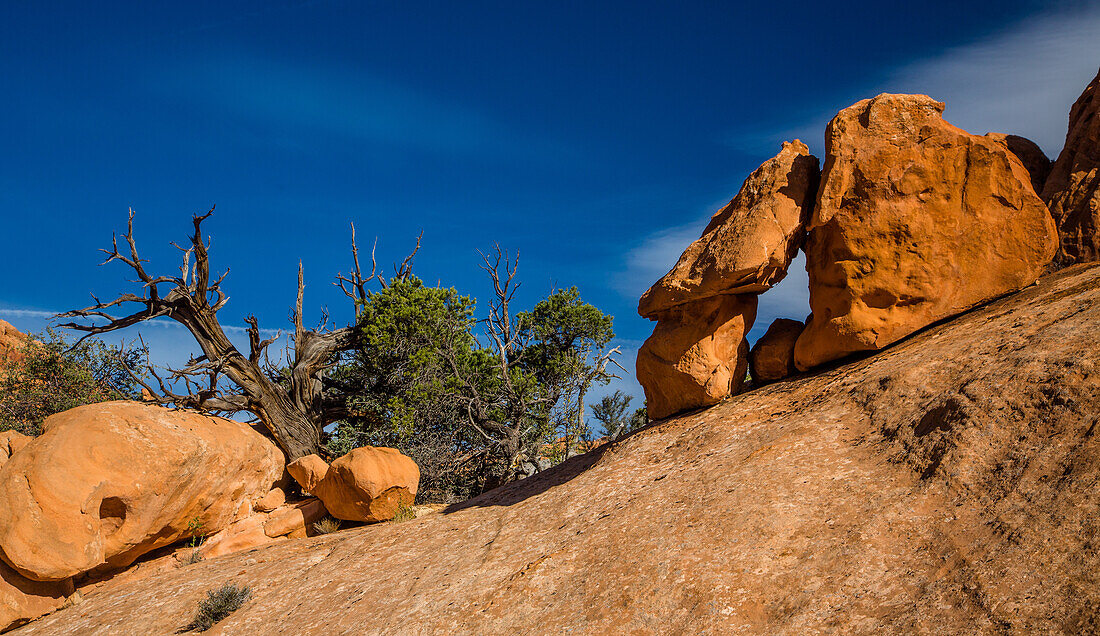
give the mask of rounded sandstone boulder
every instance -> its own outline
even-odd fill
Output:
[[[287,466],[288,471],[304,490],[318,497],[333,517],[349,521],[377,522],[392,519],[402,506],[411,506],[417,492],[420,475],[419,468],[413,460],[392,448],[366,446],[354,449],[329,465],[316,455],[310,455],[299,459]]]
[[[804,328],[804,323],[797,320],[780,318],[773,321],[766,332],[753,346],[750,353],[750,373],[754,382],[762,384],[784,379],[799,372],[794,363],[794,345]]]
[[[748,363],[749,348],[745,337],[755,318],[758,297],[754,294],[716,296],[679,306],[661,313],[653,333],[639,349],[636,366],[637,377],[645,392],[648,414],[651,419],[660,419],[679,412],[716,404],[724,398],[739,391],[744,381]]]
[[[24,576],[41,581],[61,580],[90,570],[126,567],[143,554],[191,536],[209,534],[228,526],[240,508],[267,493],[283,473],[283,455],[273,443],[243,423],[187,411],[176,411],[148,404],[118,401],[86,405],[46,418],[43,434],[29,443],[0,468],[0,557]]]
[[[1052,217],[1031,186],[1031,176],[1017,157],[998,141],[966,132],[943,120],[944,104],[926,96],[884,94],[843,109],[830,123],[826,132],[826,156],[817,206],[810,221],[806,247],[812,315],[795,348],[795,363],[801,371],[858,351],[878,350],[934,322],[1034,283],[1050,262],[1058,242]]]
[[[20,433],[14,430],[0,431],[0,467],[16,452],[28,444],[32,439],[31,437]]]

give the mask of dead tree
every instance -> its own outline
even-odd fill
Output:
[[[172,244],[184,254],[179,276],[155,276],[146,272],[133,235],[134,212],[131,208],[125,238],[128,254],[120,250],[116,236],[104,262],[122,261],[136,273],[141,290],[104,302],[93,296],[93,306],[64,313],[58,317],[84,320],[60,325],[87,333],[81,339],[135,325],[161,316],[180,322],[193,336],[203,352],[183,369],[171,370],[166,382],[148,368],[158,387],[134,374],[155,402],[214,412],[251,412],[264,424],[290,461],[309,454],[322,452],[321,437],[324,426],[347,416],[346,401],[326,381],[326,371],[334,364],[339,353],[356,346],[356,325],[326,330],[324,322],[315,331],[305,328],[303,316],[304,276],[299,262],[297,297],[291,316],[294,332],[285,370],[275,368],[267,359],[267,349],[279,336],[263,339],[255,316],[246,317],[249,350],[247,355],[238,350],[227,337],[215,314],[229,301],[221,286],[229,270],[212,279],[209,258],[210,243],[203,237],[201,223],[212,215],[214,209],[193,217],[194,233],[187,248]],[[371,274],[363,277],[352,227],[353,270],[349,276],[338,275],[336,283],[356,304],[356,311],[367,300],[367,284],[374,280],[385,287],[386,280],[377,274],[373,249]],[[421,240],[418,236],[416,248],[395,271],[395,278],[408,276]],[[128,315],[116,315],[115,309],[141,306]],[[181,382],[186,392],[177,392]]]

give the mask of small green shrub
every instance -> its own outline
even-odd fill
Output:
[[[222,620],[241,607],[252,595],[249,586],[238,586],[232,583],[226,583],[219,588],[207,592],[207,596],[199,604],[199,609],[188,629],[201,632],[209,630],[213,625]]]
[[[187,547],[198,548],[205,542],[206,537],[203,531],[205,524],[197,516],[188,522],[187,533],[190,537],[187,543]]]
[[[402,522],[411,520],[417,518],[413,507],[402,503],[399,507],[395,515],[392,520],[394,522]]]
[[[202,552],[197,549],[194,549],[183,562],[183,565],[190,565],[198,563],[204,560]]]
[[[314,523],[313,528],[317,534],[322,535],[332,533],[339,530],[341,524],[339,520],[327,515],[326,517]]]

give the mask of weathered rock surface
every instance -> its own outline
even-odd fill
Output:
[[[1072,106],[1069,118],[1069,127],[1064,148],[1055,162],[1042,192],[1043,197],[1057,222],[1060,239],[1058,259],[1061,264],[1100,261],[1100,72]]]
[[[1030,176],[1016,156],[991,138],[969,134],[942,119],[944,105],[926,96],[884,94],[843,109],[829,124],[826,134],[826,157],[817,207],[812,215],[806,249],[812,315],[795,348],[795,363],[802,371],[857,351],[878,350],[932,323],[1033,283],[1052,259],[1058,242],[1051,215],[1030,184]]]
[[[1100,625],[1100,526],[1100,321],[1100,269],[1078,266],[858,362],[741,394],[705,412],[663,421],[615,443],[446,511],[403,523],[378,524],[209,560],[135,583],[107,584],[85,595],[84,603],[21,628],[18,635],[169,634],[187,624],[204,592],[225,582],[250,585],[255,597],[218,626],[222,634],[412,633],[495,634],[531,630],[547,633],[756,633],[779,634],[838,633],[1094,633]]]
[[[9,323],[0,319],[0,370],[2,370],[5,360],[18,360],[22,358],[20,351],[24,346],[26,342],[26,335],[22,333]]]
[[[341,520],[372,522],[385,521],[393,518],[401,506],[411,506],[418,488],[420,473],[415,462],[395,449],[368,446],[354,449],[329,465],[315,455],[306,456],[288,465],[287,469],[304,490],[318,497],[332,516]]]
[[[254,514],[234,522],[219,532],[209,537],[197,550],[204,558],[211,558],[253,548],[287,538],[301,538],[309,535],[312,524],[325,516],[327,512],[322,502],[316,498],[310,498],[299,502],[281,505],[268,512]]]
[[[774,320],[766,332],[753,346],[750,353],[750,373],[754,382],[763,384],[784,379],[798,373],[794,363],[794,346],[805,325],[801,321],[781,318]]]
[[[804,238],[805,226],[813,206],[819,175],[818,161],[800,140],[784,143],[780,152],[763,164],[748,177],[733,200],[713,216],[702,236],[688,247],[673,268],[641,297],[638,310],[642,316],[655,319],[659,313],[681,304],[723,294],[762,292],[782,280]]]
[[[1030,175],[1033,188],[1036,193],[1041,193],[1046,180],[1050,172],[1052,163],[1039,146],[1029,139],[1016,135],[997,133],[990,133],[986,136],[1006,146],[1021,162]]]
[[[727,396],[737,392],[743,384],[748,364],[749,347],[745,337],[755,318],[758,297],[754,294],[716,296],[678,306],[660,313],[653,333],[639,350],[636,365],[637,377],[645,392],[650,419],[660,419],[681,411],[715,404]]]
[[[74,590],[72,579],[56,582],[42,582],[30,580],[22,576],[0,560],[0,633],[14,626],[43,615],[59,607]]]
[[[107,402],[79,407],[47,418],[42,433],[0,467],[0,550],[0,557],[23,575],[38,580],[60,580],[95,569],[126,567],[141,555],[190,536],[215,532],[229,524],[242,506],[263,495],[283,473],[283,456],[271,442],[244,424],[225,419],[134,402]]]
[[[31,437],[20,433],[14,430],[0,431],[0,467],[16,452],[28,444],[32,439]]]

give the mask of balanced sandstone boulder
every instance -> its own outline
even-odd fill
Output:
[[[760,166],[746,179],[737,195],[724,207],[714,215],[701,236],[686,249],[674,267],[641,297],[638,311],[643,317],[655,319],[657,314],[678,305],[719,295],[763,292],[784,278],[790,263],[803,242],[805,225],[812,210],[819,177],[818,161],[800,140],[784,143],[780,152]]]
[[[1033,283],[1051,261],[1058,243],[1053,220],[1031,185],[1031,176],[1016,156],[992,138],[967,133],[943,120],[944,104],[926,96],[883,94],[840,111],[826,130],[826,155],[818,201],[810,222],[806,247],[812,316],[795,346],[795,362],[800,371],[863,350],[877,350],[937,321]]]
[[[71,578],[60,581],[43,582],[27,579],[0,560],[0,633],[4,631],[50,612],[63,604],[67,597],[74,592],[74,586]]]
[[[273,443],[243,423],[186,411],[176,411],[143,403],[115,401],[83,406],[46,418],[43,434],[29,443],[0,468],[0,557],[24,576],[41,581],[56,581],[94,570],[98,572],[128,566],[141,555],[191,536],[211,534],[227,526],[244,506],[263,496],[283,474],[283,455]]]
[[[1058,260],[1062,265],[1100,260],[1100,72],[1071,108],[1065,145],[1053,167],[1041,193],[1056,221],[1060,237]]]
[[[801,321],[782,318],[778,318],[770,325],[767,331],[753,346],[750,353],[750,372],[753,382],[763,384],[784,379],[799,372],[794,363],[794,346],[805,325]]]
[[[739,391],[744,381],[748,363],[749,347],[745,337],[755,318],[757,306],[757,294],[715,296],[671,308],[658,314],[658,321],[653,333],[639,350],[636,365],[637,377],[645,392],[648,414],[651,419],[660,419],[682,411],[716,404],[724,398]]]
[[[1016,135],[997,133],[987,133],[987,137],[1002,144],[1019,159],[1031,177],[1030,181],[1037,195],[1042,192],[1046,180],[1050,172],[1052,163],[1039,146],[1029,139]]]
[[[317,455],[308,455],[288,465],[287,470],[303,489],[321,500],[328,511],[335,518],[350,521],[377,522],[392,519],[401,507],[411,506],[418,488],[420,472],[415,462],[395,449],[367,446],[354,449],[329,465]]]
[[[33,438],[14,430],[0,431],[0,467],[2,467],[13,454],[28,444]]]

